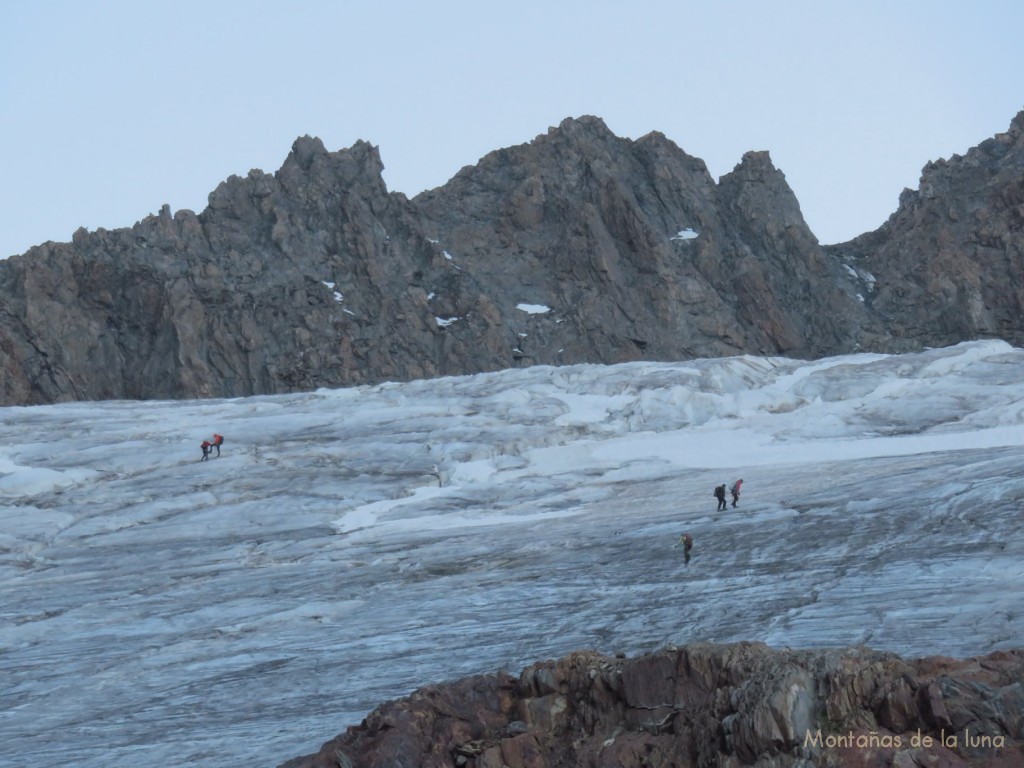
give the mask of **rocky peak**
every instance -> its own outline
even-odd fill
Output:
[[[1024,343],[1024,290],[1021,286],[1024,242],[1024,111],[1016,116],[1007,132],[984,141],[962,155],[930,162],[923,168],[919,190],[903,190],[897,211],[877,230],[827,250],[865,278],[863,296],[888,338],[885,347],[893,351],[916,349],[919,345],[942,346],[966,339],[997,337],[1018,345]]]
[[[589,115],[585,115],[575,118],[567,117],[556,127],[550,127],[546,135],[536,138],[533,142],[542,141],[546,139],[582,141],[595,139],[601,141],[615,140],[618,138],[610,131],[605,123],[601,118]]]
[[[729,176],[741,178],[748,181],[764,181],[768,179],[776,180],[780,177],[784,184],[784,176],[775,167],[767,150],[745,152],[740,162]]]
[[[311,178],[322,182],[327,181],[334,184],[351,184],[359,180],[372,183],[381,178],[384,167],[377,147],[365,141],[358,141],[348,149],[335,152],[328,152],[319,138],[306,136],[297,139],[278,174],[287,177],[300,172]]]
[[[295,162],[304,170],[309,170],[315,158],[320,157],[325,157],[329,154],[320,138],[316,137],[311,137],[307,135],[297,138],[293,143],[291,151],[286,159],[285,164],[291,161]]]
[[[637,151],[655,158],[676,158],[679,163],[687,167],[695,175],[704,177],[708,181],[714,183],[704,161],[688,154],[680,148],[677,144],[660,132],[654,131],[642,136],[634,142],[634,146]]]
[[[553,180],[563,179],[567,181],[575,180],[581,173],[602,172],[610,165],[628,156],[628,141],[615,136],[600,118],[585,116],[578,118],[566,118],[556,127],[549,128],[547,133],[538,136],[528,143],[488,153],[477,165],[463,168],[453,181],[457,184],[463,180],[472,180],[477,184],[482,177],[506,177],[517,179],[534,172]]]
[[[492,370],[519,365],[678,359],[744,353],[813,357],[865,349],[896,351],[990,335],[1024,343],[1024,283],[1021,236],[1024,207],[1023,112],[1007,131],[959,157],[927,166],[919,191],[905,195],[896,214],[880,229],[844,245],[823,249],[805,223],[797,199],[767,151],[749,152],[716,185],[704,164],[655,131],[635,141],[616,137],[597,116],[570,118],[529,142],[490,153],[443,186],[412,198],[387,192],[378,149],[365,141],[332,153],[316,137],[298,137],[277,173],[254,170],[218,185],[201,214],[165,209],[127,229],[76,233],[72,243],[48,244],[0,263],[0,402],[10,404],[75,399],[234,396]],[[543,313],[527,314],[522,305],[547,307]]]
[[[1015,141],[1022,135],[1024,135],[1024,110],[1021,110],[1012,120],[1006,136]]]
[[[753,220],[768,212],[774,215],[781,214],[785,226],[795,226],[806,227],[797,198],[786,180],[785,175],[775,167],[767,151],[752,151],[744,154],[742,160],[731,172],[720,179],[719,186],[722,199],[744,214],[746,218]]]

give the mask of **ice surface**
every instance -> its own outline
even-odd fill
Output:
[[[540,367],[483,375],[282,396],[196,402],[92,403],[0,409],[0,581],[0,765],[206,766],[223,762],[271,766],[312,750],[381,703],[427,683],[526,664],[581,648],[637,654],[670,642],[762,640],[776,646],[817,647],[861,643],[907,655],[972,655],[1023,644],[1024,352],[998,342],[980,342],[904,356],[860,355],[809,362],[755,357],[613,366]],[[745,480],[739,507],[716,514],[712,488]],[[227,437],[222,457],[200,463],[199,441],[216,431]],[[685,567],[676,544],[683,529],[696,537],[692,563]]]

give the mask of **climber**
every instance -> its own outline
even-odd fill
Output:
[[[736,508],[738,500],[740,496],[740,491],[743,481],[742,479],[738,479],[733,485],[730,490],[732,497],[732,507]]]
[[[691,557],[691,552],[693,545],[693,538],[688,532],[684,532],[680,538],[680,543],[683,547],[684,559],[685,563],[689,564]]]
[[[727,508],[726,495],[726,484],[723,484],[715,487],[714,494],[718,501],[717,512]]]

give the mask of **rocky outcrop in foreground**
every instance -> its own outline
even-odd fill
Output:
[[[665,650],[630,660],[586,652],[531,665],[517,677],[502,673],[423,688],[404,699],[385,704],[312,755],[288,761],[278,768],[635,768],[833,766],[837,768],[986,766],[992,768],[1024,765],[1024,651],[999,652],[963,661],[936,656],[912,661],[866,648],[808,651],[774,650],[756,642],[731,645],[700,644]]]

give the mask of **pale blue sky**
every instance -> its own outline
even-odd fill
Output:
[[[231,174],[278,170],[297,135],[315,135],[334,151],[363,139],[380,147],[388,189],[412,195],[443,183],[493,149],[524,143],[570,116],[597,115],[619,136],[635,138],[656,129],[705,162],[715,179],[731,170],[747,150],[767,150],[796,193],[810,227],[823,243],[840,242],[877,227],[895,210],[902,188],[915,187],[926,162],[960,153],[1005,129],[1024,104],[1024,4],[1016,0],[957,2],[842,1],[726,2],[583,0],[315,2],[92,0],[0,0],[0,160],[5,182],[0,193],[0,258],[49,240],[68,241],[76,228],[124,228],[167,204],[201,212],[212,189]]]

